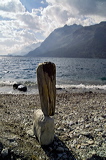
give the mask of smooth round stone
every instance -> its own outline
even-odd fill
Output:
[[[59,147],[55,150],[58,152],[64,152],[64,148],[63,147]]]
[[[1,154],[3,158],[7,157],[9,153],[9,152],[8,148],[6,148],[2,150]]]

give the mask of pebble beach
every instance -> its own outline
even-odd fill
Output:
[[[65,91],[61,91],[57,91],[56,102],[56,108],[54,117],[55,121],[55,135],[53,143],[48,146],[41,146],[38,142],[32,131],[34,110],[39,109],[40,105],[39,94],[0,94],[0,160],[60,160],[106,160],[106,92],[93,91],[77,92]]]

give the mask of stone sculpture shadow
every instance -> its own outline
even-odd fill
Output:
[[[51,160],[79,160],[75,157],[77,156],[72,152],[74,151],[72,151],[66,146],[64,142],[63,142],[56,136],[55,135],[54,140],[50,145],[46,146],[41,146],[44,151],[46,154],[50,159]]]

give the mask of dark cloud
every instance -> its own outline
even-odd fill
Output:
[[[104,0],[64,0],[62,1],[58,0],[58,4],[60,1],[60,5],[62,2],[65,6],[65,3],[71,7],[74,7],[78,11],[80,15],[99,15],[106,16],[106,10],[105,12],[106,8],[105,10],[106,6],[106,1]],[[56,0],[55,1],[56,3]]]
[[[68,7],[68,8],[70,7],[76,9],[79,15],[99,15],[104,17],[105,15],[106,17],[106,0],[47,0],[48,3],[54,5],[58,4],[62,5],[61,4]]]
[[[79,14],[84,15],[95,15],[106,16],[106,1],[102,0],[101,1],[99,0],[83,0],[85,1],[81,0],[78,2],[80,3],[75,3],[74,1],[74,7],[76,7],[78,9],[79,13]]]

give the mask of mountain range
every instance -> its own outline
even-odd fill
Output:
[[[66,25],[64,27],[55,29],[41,44],[39,47],[34,50],[29,52],[26,56],[35,57],[62,57],[81,58],[106,58],[106,22],[101,22],[101,23],[89,26],[85,26],[77,25],[75,24],[70,26]]]

